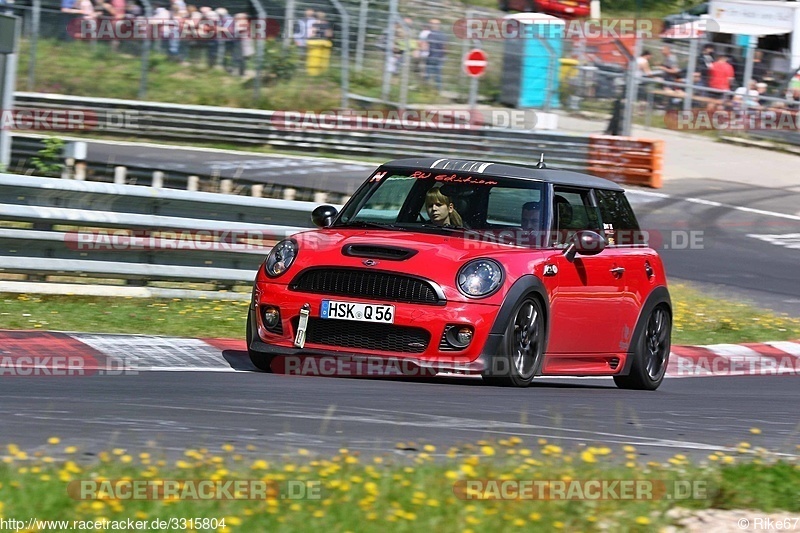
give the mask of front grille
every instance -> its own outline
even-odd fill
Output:
[[[423,353],[431,340],[429,332],[421,328],[383,324],[333,320],[309,317],[306,335],[306,341],[310,343],[346,348],[405,353]],[[294,317],[293,322],[294,331],[297,330],[299,317]]]
[[[431,282],[418,278],[391,273],[353,269],[317,269],[304,270],[293,281],[290,285],[290,289],[305,292],[349,296],[381,300],[436,305],[444,305],[445,299],[441,290]]]

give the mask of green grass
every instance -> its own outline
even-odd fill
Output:
[[[135,333],[192,337],[212,337],[243,338],[248,302],[198,300],[121,298],[45,295],[22,295],[0,294],[0,328],[119,333]],[[674,311],[673,344],[686,345],[791,340],[800,339],[800,320],[783,315],[765,312],[749,305],[710,297],[681,284],[674,284],[670,287]]]
[[[412,456],[385,455],[367,458],[344,448],[332,456],[315,456],[303,448],[268,462],[258,447],[239,448],[225,443],[221,450],[189,449],[179,460],[169,459],[157,448],[134,452],[121,448],[99,453],[89,465],[80,459],[80,448],[62,445],[56,436],[29,453],[12,444],[0,451],[0,517],[83,520],[144,520],[178,518],[225,519],[225,531],[386,531],[479,531],[534,530],[555,531],[654,531],[673,522],[666,512],[675,507],[694,509],[750,509],[754,511],[800,511],[800,464],[794,459],[775,461],[766,450],[742,442],[734,453],[715,452],[701,463],[693,463],[679,454],[662,463],[643,461],[634,447],[580,446],[577,452],[565,453],[560,446],[541,439],[529,444],[516,437],[440,450],[427,444]],[[266,488],[266,497],[257,500],[117,499],[74,499],[68,493],[69,482],[120,480],[162,481],[183,480],[250,480]],[[601,480],[635,480],[653,487],[653,498],[563,499],[500,500],[490,489],[466,492],[468,480],[559,482]],[[288,485],[307,489],[312,497],[294,499],[288,497]],[[692,487],[681,499],[674,497],[676,482]]]

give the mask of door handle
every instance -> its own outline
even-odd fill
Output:
[[[625,272],[625,268],[623,267],[615,267],[610,269],[611,273],[616,276],[620,276]]]

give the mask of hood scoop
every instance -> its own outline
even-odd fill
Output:
[[[400,261],[408,259],[418,253],[416,250],[405,248],[373,244],[351,244],[342,247],[342,253],[347,256]]]

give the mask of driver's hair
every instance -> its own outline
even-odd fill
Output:
[[[426,192],[425,202],[425,206],[431,205],[438,202],[449,206],[453,205],[453,211],[449,214],[450,222],[453,226],[463,226],[463,220],[461,216],[455,208],[451,199],[442,193],[440,187],[435,187]]]

